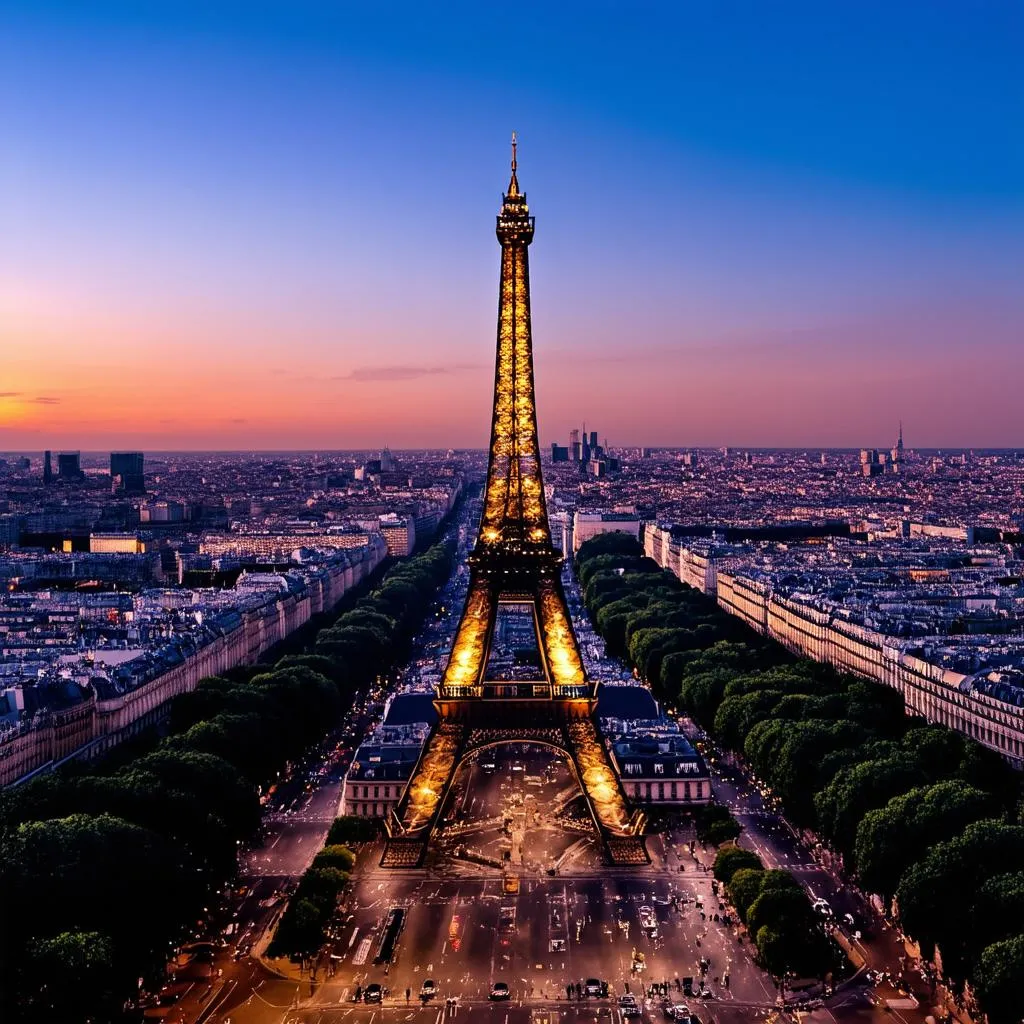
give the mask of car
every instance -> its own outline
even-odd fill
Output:
[[[503,982],[494,982],[491,987],[489,995],[490,999],[496,1001],[510,1000],[510,990],[508,985]]]
[[[828,918],[832,918],[834,915],[831,907],[827,900],[823,898],[818,898],[814,900],[813,907],[814,910],[823,917]]]
[[[688,1024],[690,1013],[689,1007],[684,1004],[675,1004],[670,1001],[666,1001],[663,1008],[665,1016],[669,1020],[679,1022],[679,1024]]]
[[[588,978],[584,986],[587,997],[591,996],[596,997],[600,996],[602,989],[602,984],[600,980],[595,978]]]
[[[619,997],[618,1003],[621,1015],[625,1018],[637,1017],[641,1016],[641,1011],[637,1003],[635,996],[631,994],[625,994]]]
[[[420,993],[420,997],[425,1000],[433,998],[437,993],[435,982],[431,979],[426,979],[421,986]]]
[[[380,1003],[382,1000],[382,988],[380,984],[373,983],[365,987],[363,994],[364,1003]]]
[[[651,907],[645,905],[638,908],[638,915],[642,929],[652,938],[657,938],[658,932],[658,926],[657,919],[653,910]]]

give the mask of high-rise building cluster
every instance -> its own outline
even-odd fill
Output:
[[[559,445],[556,441],[551,444],[551,460],[552,464],[565,463],[574,464],[581,472],[595,477],[603,477],[609,474],[618,472],[619,468],[618,460],[606,451],[607,443],[603,446],[599,443],[598,432],[593,430],[588,434],[584,426],[583,432],[575,428],[570,431],[568,445]]]

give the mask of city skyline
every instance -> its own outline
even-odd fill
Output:
[[[955,9],[929,22],[867,10],[858,19],[795,5],[768,22],[749,12],[738,27],[709,12],[635,14],[608,8],[608,18],[524,12],[521,30],[531,45],[522,67],[501,57],[501,19],[480,11],[383,20],[365,11],[344,16],[317,5],[247,7],[245,19],[188,6],[133,8],[108,2],[85,12],[55,3],[14,9],[2,56],[7,78],[28,101],[4,110],[13,143],[0,173],[9,226],[0,250],[0,449],[292,450],[485,446],[496,279],[493,242],[482,229],[495,213],[513,127],[521,136],[521,179],[538,219],[534,304],[540,438],[561,441],[586,418],[615,446],[888,446],[900,418],[914,425],[912,447],[1010,447],[1023,435],[1024,311],[1017,278],[1024,259],[1020,145],[1013,138],[1013,9],[993,6],[985,19]],[[914,32],[912,60],[896,42]]]

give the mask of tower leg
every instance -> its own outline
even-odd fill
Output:
[[[642,832],[645,817],[638,810],[630,814],[624,793],[605,746],[592,719],[580,718],[568,722],[566,726],[569,752],[577,768],[582,789],[601,837],[607,862],[615,866],[635,866],[650,863]]]
[[[442,720],[434,728],[429,736],[398,807],[386,821],[388,836],[381,862],[381,867],[417,867],[421,865],[426,852],[428,841],[460,760],[467,733],[466,725],[456,720]]]

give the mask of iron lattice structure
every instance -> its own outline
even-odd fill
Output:
[[[552,544],[544,494],[537,430],[530,305],[528,251],[536,224],[517,181],[516,143],[513,135],[511,179],[497,219],[496,234],[501,247],[501,259],[493,415],[484,501],[478,539],[470,559],[470,579],[466,602],[436,699],[439,722],[430,736],[400,804],[388,822],[389,838],[382,862],[387,867],[419,864],[460,761],[484,743],[532,740],[561,749],[569,756],[610,860],[617,863],[646,863],[642,834],[643,815],[631,813],[595,721],[596,687],[587,680],[560,579],[561,557]],[[510,682],[485,678],[500,604],[507,603],[530,606],[542,669],[535,680]]]

